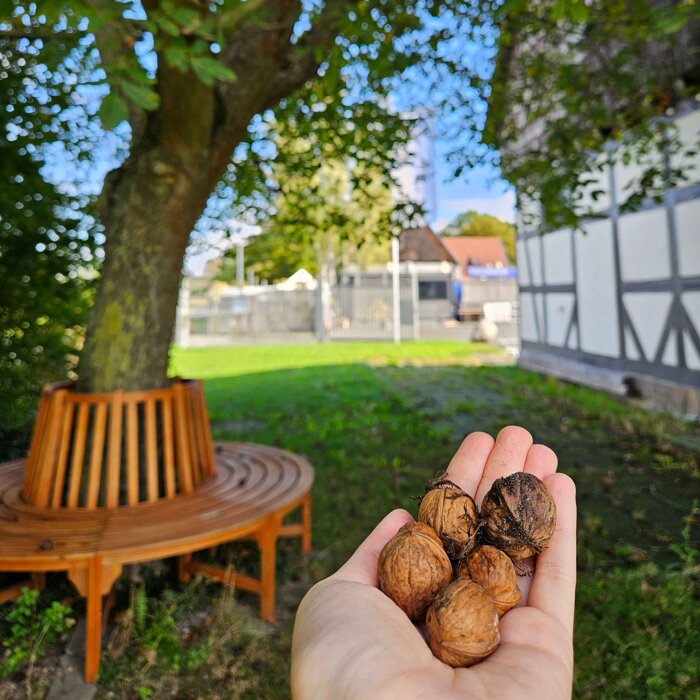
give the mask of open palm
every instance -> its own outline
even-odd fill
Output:
[[[495,440],[485,433],[471,433],[463,442],[449,466],[447,475],[480,503],[495,479],[517,471],[528,471],[543,479],[557,506],[557,527],[548,547],[535,560],[524,563],[535,573],[520,577],[521,606],[508,612],[500,621],[501,643],[496,652],[475,667],[454,669],[433,657],[420,631],[393,602],[377,588],[377,562],[381,549],[402,525],[413,520],[410,514],[399,509],[386,516],[339,571],[310,589],[297,612],[292,653],[292,690],[296,700],[362,698],[464,698],[510,700],[558,700],[570,697],[573,666],[572,636],[576,565],[575,527],[576,523],[575,487],[569,477],[556,473],[557,459],[553,451],[544,445],[533,445],[532,436],[522,428],[510,426],[501,431]]]

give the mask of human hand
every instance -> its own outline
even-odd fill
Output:
[[[419,630],[397,606],[377,588],[377,559],[383,547],[402,525],[414,519],[407,511],[395,510],[385,517],[340,570],[311,589],[300,604],[296,617],[292,653],[292,692],[296,700],[311,700],[464,698],[483,700],[560,700],[571,697],[573,666],[573,622],[576,570],[576,511],[574,483],[568,476],[556,473],[557,456],[545,445],[534,445],[528,431],[511,425],[500,432],[495,440],[485,433],[472,433],[464,440],[447,469],[448,477],[476,499],[478,506],[495,479],[517,471],[531,472],[544,481],[557,506],[557,527],[548,547],[534,560],[526,560],[525,565],[534,570],[533,576],[520,576],[521,604],[500,618],[501,645],[489,658],[470,668],[452,668],[434,657]]]

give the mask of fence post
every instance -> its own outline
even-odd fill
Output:
[[[393,323],[393,342],[397,344],[401,342],[400,295],[400,273],[399,266],[400,262],[399,245],[399,235],[392,235],[392,289]]]
[[[420,339],[420,323],[419,304],[418,281],[414,261],[409,261],[408,266],[410,274],[412,319],[413,333],[413,340],[416,341]]]

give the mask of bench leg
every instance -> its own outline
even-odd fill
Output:
[[[307,494],[302,502],[301,507],[302,533],[302,552],[307,555],[311,550],[311,495]]]
[[[86,601],[86,634],[84,680],[88,683],[92,683],[98,675],[101,649],[102,625],[103,612],[102,607],[103,596],[109,593],[113,584],[120,574],[122,569],[121,565],[112,565],[104,566],[101,557],[97,556],[82,565],[68,570],[68,577]]]
[[[178,557],[178,577],[180,582],[185,583],[189,582],[192,577],[191,565],[193,560],[193,556],[191,552]]]
[[[102,629],[102,568],[100,562],[97,558],[90,563],[87,574],[86,617],[86,640],[84,678],[86,683],[91,683],[96,679],[99,669]]]
[[[261,569],[260,574],[260,617],[269,622],[275,622],[275,594],[276,572],[276,547],[279,525],[276,521],[271,520],[263,526],[256,537],[257,542],[260,552]]]

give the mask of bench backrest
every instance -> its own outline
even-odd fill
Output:
[[[213,445],[202,386],[199,381],[175,379],[168,388],[147,391],[92,394],[75,392],[73,382],[64,382],[48,385],[43,391],[26,466],[22,495],[27,502],[39,507],[81,509],[112,508],[156,501],[192,491],[201,481],[214,474],[215,464]]]

